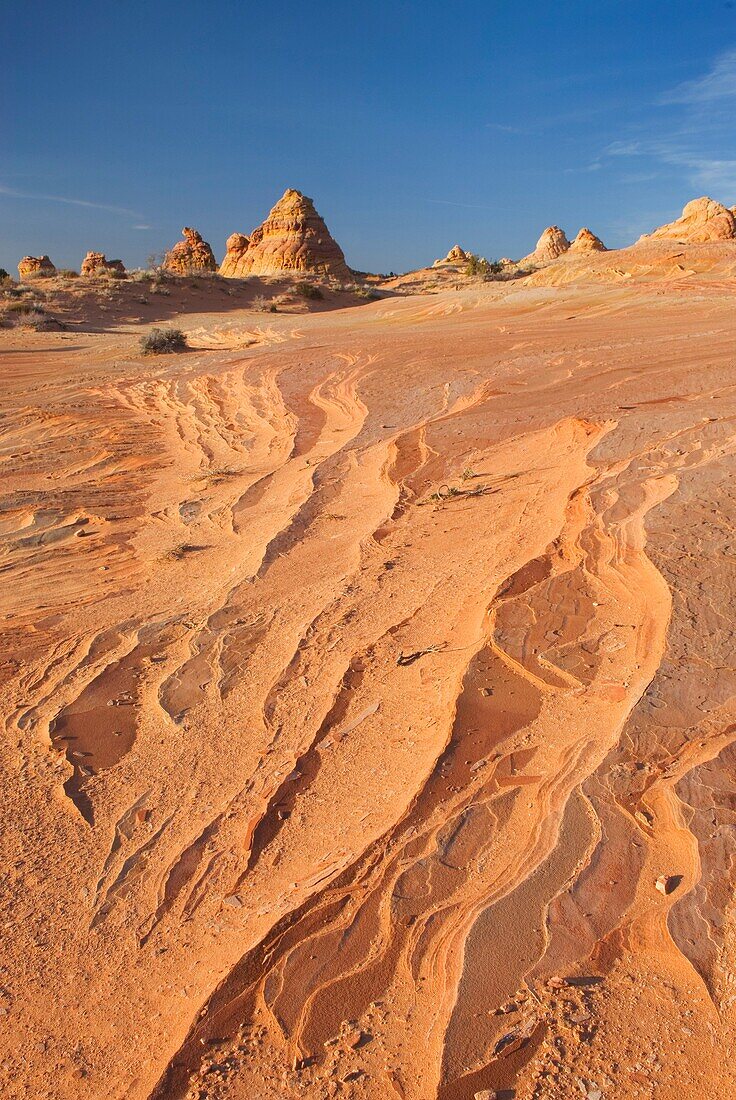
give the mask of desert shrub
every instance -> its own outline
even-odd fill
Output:
[[[9,273],[5,269],[0,267],[0,283],[4,282],[10,278]]]
[[[485,257],[481,257],[474,254],[470,254],[465,269],[465,274],[469,276],[478,276],[486,278],[496,276],[503,272],[504,265],[497,261],[488,261]]]
[[[16,312],[16,325],[19,327],[33,329],[39,332],[49,325],[50,320],[45,312],[42,308],[30,308]]]
[[[187,348],[187,341],[184,332],[173,327],[165,329],[156,327],[140,339],[140,349],[145,354],[160,354],[180,352]]]
[[[379,300],[381,296],[379,293],[369,287],[356,285],[353,289],[354,294],[359,298],[371,301]]]
[[[310,300],[323,300],[324,296],[320,287],[305,281],[295,284],[295,292],[302,298]]]
[[[265,295],[257,295],[252,302],[252,308],[258,311],[264,312],[270,310],[270,301]]]
[[[119,280],[123,280],[127,278],[127,273],[116,268],[109,267],[105,266],[98,269],[95,273],[96,276],[104,279]]]
[[[57,277],[64,279],[72,279],[78,277],[79,273],[71,269],[57,269]]]
[[[33,311],[43,313],[44,311],[42,306],[36,301],[13,301],[7,307],[7,311],[19,314],[27,313]]]

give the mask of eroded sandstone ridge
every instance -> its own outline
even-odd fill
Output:
[[[124,264],[119,259],[107,260],[105,254],[101,252],[89,251],[82,262],[80,271],[81,275],[87,277],[109,272],[116,272],[120,274],[125,274],[125,269]]]
[[[606,247],[599,237],[594,234],[589,228],[583,226],[580,230],[570,246],[570,251],[579,252],[606,251]]]
[[[277,275],[285,272],[312,273],[350,279],[352,274],[346,263],[343,252],[331,235],[324,221],[315,208],[312,200],[296,190],[288,189],[272,209],[267,218],[248,238],[236,232],[228,240],[228,252],[220,268],[220,274],[231,277],[241,277],[251,274]]]
[[[682,215],[679,219],[655,229],[652,233],[643,235],[639,240],[666,239],[692,244],[703,243],[714,240],[728,240],[736,238],[736,220],[733,210],[706,196],[690,201],[684,208]]]
[[[182,231],[184,239],[176,243],[166,255],[163,266],[169,271],[176,274],[189,274],[193,272],[217,271],[217,264],[212,249],[197,230],[189,227],[185,227]]]
[[[21,279],[41,275],[49,276],[56,274],[56,269],[48,255],[45,254],[40,257],[26,256],[21,259],[18,265],[19,274]]]

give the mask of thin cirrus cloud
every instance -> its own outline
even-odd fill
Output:
[[[677,104],[690,105],[710,104],[722,100],[736,98],[736,47],[725,52],[718,57],[709,72],[700,78],[681,83],[659,98],[659,103],[663,105],[673,105]]]
[[[736,47],[720,54],[702,77],[679,84],[658,98],[655,105],[681,108],[679,125],[668,125],[668,133],[662,137],[661,120],[652,120],[658,133],[629,140],[613,141],[603,152],[603,157],[648,159],[663,169],[680,170],[690,187],[713,194],[731,202],[736,196],[736,159],[722,156],[722,150],[732,144],[733,124],[733,101],[736,97]],[[702,114],[705,107],[709,108],[707,115]]]
[[[0,185],[0,195],[13,198],[60,203],[75,206],[100,210],[138,219],[142,217],[141,213],[129,209],[82,199],[39,193],[22,191]],[[139,228],[151,228],[146,225]]]
[[[620,141],[610,144],[604,151],[604,155],[611,157],[642,157],[654,159],[665,165],[686,170],[689,179],[693,185],[706,189],[719,189],[732,195],[736,193],[736,159],[712,157],[688,150],[674,142],[664,140],[660,141],[638,141]]]

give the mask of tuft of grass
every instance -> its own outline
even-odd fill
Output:
[[[57,269],[56,273],[58,278],[65,279],[73,279],[79,277],[79,273],[71,269]]]
[[[156,327],[140,339],[139,347],[143,354],[161,354],[182,352],[187,349],[187,340],[183,331],[172,327],[165,329]]]

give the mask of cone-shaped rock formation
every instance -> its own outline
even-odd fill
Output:
[[[232,277],[241,277],[251,274],[277,275],[286,272],[319,274],[351,279],[352,274],[345,261],[344,254],[332,237],[324,221],[316,210],[312,201],[298,191],[289,188],[270,212],[268,217],[248,238],[235,232],[228,240],[228,251],[220,270],[221,274]]]
[[[539,264],[551,262],[570,249],[570,244],[563,230],[554,225],[545,229],[538,241],[535,250],[520,262],[526,262]]]
[[[602,241],[587,227],[582,227],[570,246],[570,251],[579,252],[605,251],[606,247]]]

